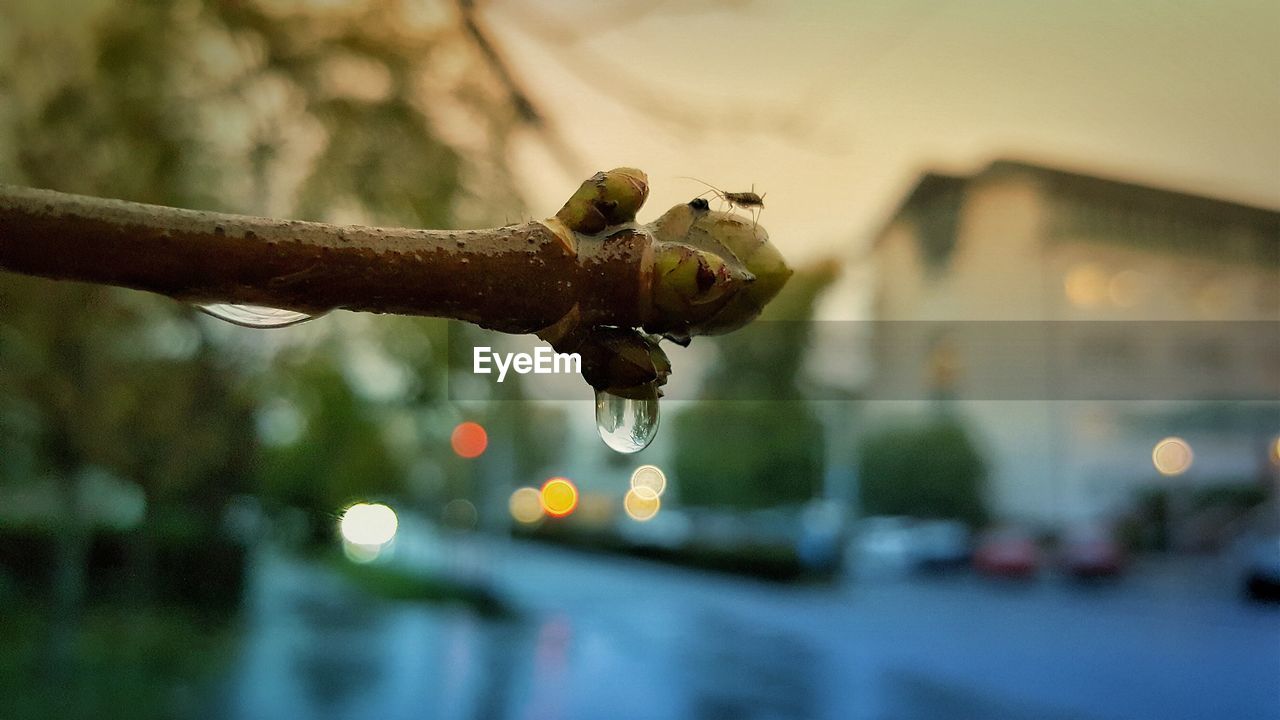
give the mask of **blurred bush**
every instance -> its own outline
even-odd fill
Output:
[[[900,515],[923,518],[959,519],[976,528],[986,523],[988,515],[984,494],[986,466],[980,451],[959,418],[949,414],[942,414],[923,420],[902,423],[897,427],[880,431],[865,438],[860,446],[860,502],[865,515]]]
[[[797,402],[744,402],[702,403],[681,413],[674,420],[675,434],[679,442],[674,464],[682,504],[696,506],[718,506],[751,509],[803,502],[815,496],[821,486],[823,451],[822,426],[808,406]],[[694,445],[697,440],[714,444],[702,446]]]

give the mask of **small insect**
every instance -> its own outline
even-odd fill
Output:
[[[682,179],[689,179],[707,186],[709,190],[698,197],[711,193],[730,206],[744,209],[751,213],[753,218],[753,227],[758,221],[759,213],[764,207],[764,195],[759,195],[754,192],[754,184],[749,192],[726,192],[711,184],[697,178],[682,176]]]

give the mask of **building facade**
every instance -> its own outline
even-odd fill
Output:
[[[1110,518],[1124,511],[1139,489],[1179,484],[1196,487],[1259,484],[1274,492],[1280,413],[1280,212],[1143,185],[1017,162],[997,161],[971,175],[924,174],[876,236],[873,253],[879,283],[873,300],[874,370],[867,394],[871,415],[937,412],[940,401],[965,418],[990,459],[989,502],[996,517],[1051,526]],[[1169,477],[1161,475],[1153,462],[1153,447],[1171,435],[1184,440],[1193,452],[1192,464]]]

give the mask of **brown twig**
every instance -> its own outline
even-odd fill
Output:
[[[483,230],[447,231],[331,225],[178,209],[9,186],[0,186],[0,269],[51,278],[108,284],[155,292],[184,301],[256,304],[314,313],[336,308],[362,311],[448,317],[507,332],[528,334],[556,323],[573,309],[587,322],[628,327],[640,325],[644,282],[641,263],[646,236],[640,229],[612,239],[606,252],[601,243],[581,244],[541,222]]]
[[[674,206],[650,225],[636,225],[633,219],[649,194],[645,173],[633,168],[618,168],[588,178],[551,220],[482,230],[446,231],[332,225],[188,210],[0,185],[0,269],[56,279],[115,285],[163,294],[187,302],[267,305],[312,314],[335,309],[454,318],[508,333],[537,333],[561,352],[580,352],[584,377],[594,388],[629,396],[655,392],[671,368],[653,335],[687,339],[695,335],[730,331],[751,321],[792,274],[761,228],[733,216],[709,211],[705,202]]]

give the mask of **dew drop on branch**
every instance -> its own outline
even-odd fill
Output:
[[[245,327],[254,328],[279,328],[294,325],[312,319],[316,316],[289,310],[252,305],[217,303],[196,306],[202,311],[221,320]]]
[[[597,428],[601,438],[608,447],[617,452],[625,454],[636,453],[646,448],[656,436],[660,418],[656,386],[650,395],[639,399],[626,398],[603,391],[596,391],[596,416]]]

